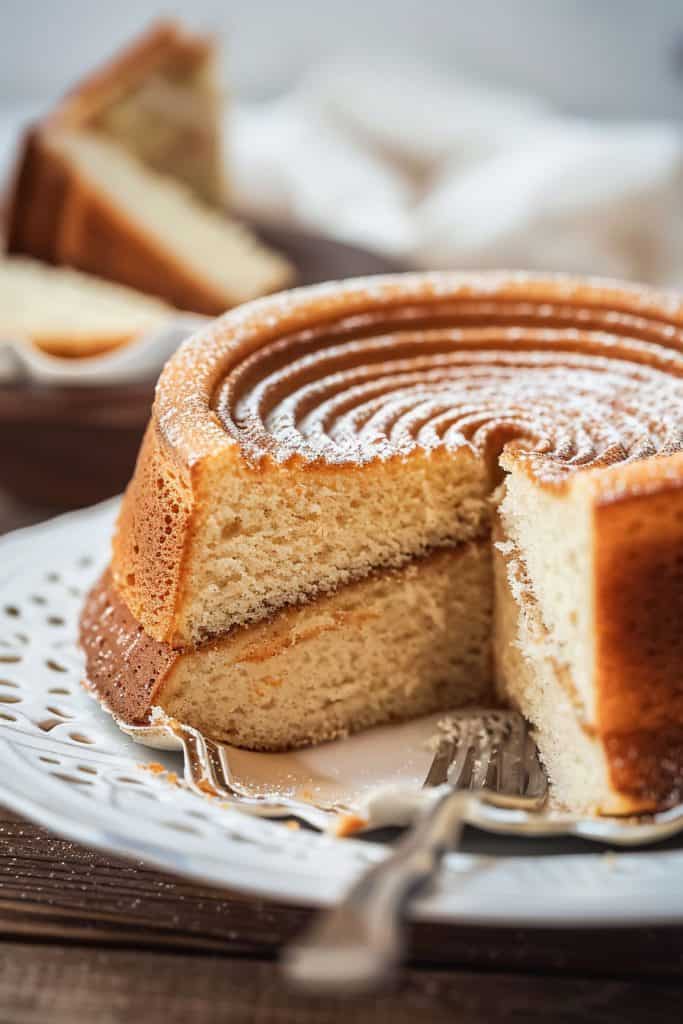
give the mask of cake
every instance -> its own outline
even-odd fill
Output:
[[[56,268],[25,257],[0,259],[0,340],[23,340],[50,355],[68,358],[79,358],[100,355],[120,347],[151,331],[160,328],[176,311],[161,301],[120,285],[113,284],[70,269]]]
[[[83,80],[59,102],[48,118],[50,129],[70,131],[95,131],[118,143],[152,169],[185,183],[190,190],[210,205],[222,205],[228,193],[223,157],[222,124],[224,102],[220,77],[220,60],[215,38],[195,33],[173,20],[164,19],[157,22],[110,60]]]
[[[152,417],[118,520],[110,566],[87,600],[80,625],[90,687],[122,722],[143,723],[155,705],[221,741],[258,750],[278,750],[320,742],[367,726],[473,702],[503,701],[519,708],[532,723],[557,802],[578,812],[629,813],[662,807],[678,799],[683,773],[683,501],[683,305],[676,297],[614,283],[508,273],[442,274],[394,275],[296,290],[242,306],[201,330],[170,359],[159,380]]]
[[[162,22],[69,94],[51,113],[28,131],[22,145],[10,192],[6,230],[8,251],[70,266],[157,296],[182,309],[213,316],[234,305],[288,284],[293,270],[284,258],[261,243],[247,228],[229,219],[225,211],[226,192],[220,131],[222,103],[216,75],[216,48],[212,39],[187,32],[174,23]]]

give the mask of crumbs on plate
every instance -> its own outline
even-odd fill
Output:
[[[180,785],[177,774],[176,772],[170,771],[161,764],[157,762],[141,763],[138,767],[155,775],[165,775],[167,781],[173,785],[178,786]]]

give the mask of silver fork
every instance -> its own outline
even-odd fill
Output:
[[[289,981],[309,991],[351,994],[375,990],[390,979],[400,962],[404,947],[403,921],[408,902],[433,879],[445,854],[457,844],[468,816],[468,804],[484,801],[528,811],[540,810],[547,797],[547,780],[523,717],[515,712],[491,711],[476,714],[466,713],[452,717],[452,728],[441,738],[423,786],[444,788],[442,793],[388,857],[372,867],[353,885],[339,905],[322,915],[304,935],[285,951],[283,966]]]
[[[180,748],[183,758],[183,780],[189,789],[201,796],[214,796],[220,798],[223,804],[236,807],[243,813],[276,820],[301,819],[316,829],[324,830],[329,826],[330,812],[316,806],[279,794],[275,796],[268,793],[251,794],[242,792],[234,787],[229,762],[229,748],[211,739],[194,727],[159,715],[153,725],[132,726],[126,723],[120,723],[126,734],[140,742],[152,742],[157,746],[160,735],[164,737],[166,748]]]

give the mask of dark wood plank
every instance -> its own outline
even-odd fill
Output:
[[[611,1022],[672,1022],[680,1020],[680,993],[668,984],[631,981],[592,981],[551,976],[531,979],[497,972],[487,973],[405,970],[395,991],[378,999],[330,1000],[304,998],[285,991],[276,964],[211,956],[199,957],[118,950],[99,950],[86,956],[78,946],[66,948],[0,943],[0,1021],[15,1024],[72,1024],[75,1020],[113,1024],[183,1024],[225,1020],[235,1024],[280,1024],[284,1021],[317,1024],[368,1022],[404,1024],[455,1022],[486,1024],[514,1020],[560,1024],[590,1021]]]
[[[49,941],[146,948],[271,957],[310,920],[311,911],[197,885],[138,864],[123,862],[54,837],[41,828],[8,816],[0,824],[0,938]],[[683,928],[568,929],[493,928],[416,925],[410,935],[411,962],[519,972],[539,971],[613,977],[683,978]]]

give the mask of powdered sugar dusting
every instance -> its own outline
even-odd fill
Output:
[[[580,470],[616,466],[681,452],[683,412],[683,313],[679,297],[606,281],[583,281],[560,275],[540,277],[519,273],[456,274],[447,272],[376,277],[285,292],[235,309],[188,341],[168,365],[159,383],[155,412],[163,437],[189,465],[228,447],[252,466],[262,461],[355,464],[406,455],[415,449],[468,448],[490,458],[513,440],[516,454],[539,479],[559,485]]]

